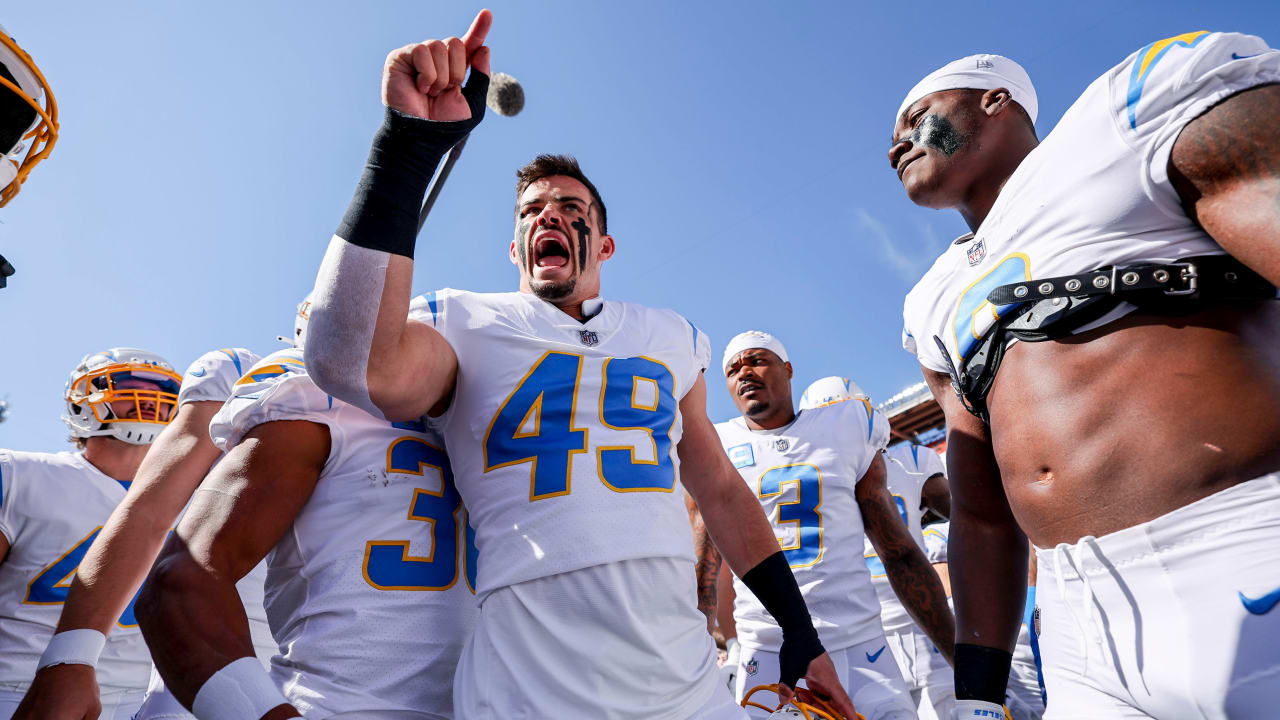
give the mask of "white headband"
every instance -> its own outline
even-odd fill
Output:
[[[1034,124],[1038,114],[1038,102],[1036,92],[1027,72],[1016,62],[1003,56],[991,54],[977,54],[953,61],[929,74],[913,87],[901,104],[895,117],[895,123],[909,107],[922,98],[933,93],[946,90],[965,89],[989,90],[1002,87],[1008,89],[1013,100],[1021,105]]]
[[[766,332],[751,330],[739,334],[732,338],[725,349],[722,361],[722,372],[726,373],[731,362],[740,352],[750,349],[765,349],[774,353],[784,362],[788,362],[788,357],[785,349],[780,341]]]

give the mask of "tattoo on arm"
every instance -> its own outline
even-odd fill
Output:
[[[699,513],[694,519],[694,543],[696,566],[698,609],[707,616],[709,630],[715,627],[717,611],[717,587],[722,558],[712,539]]]
[[[945,592],[937,573],[913,540],[886,491],[882,488],[860,502],[866,532],[883,563],[894,591],[917,624],[923,629],[950,664],[954,654],[955,619],[946,601]]]

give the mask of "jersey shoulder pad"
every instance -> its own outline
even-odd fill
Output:
[[[334,421],[335,410],[341,406],[340,402],[317,387],[307,374],[300,349],[290,348],[269,355],[254,365],[234,384],[231,395],[211,421],[210,432],[214,444],[225,452],[233,448],[253,427],[268,422],[287,420],[304,420],[327,425]]]
[[[1258,76],[1258,67],[1247,60],[1272,51],[1260,37],[1242,34],[1194,31],[1159,40],[1145,45],[1108,73],[1111,111],[1116,122],[1127,142],[1135,146],[1160,135],[1170,123],[1178,123],[1177,128],[1223,97],[1222,92],[1233,93],[1250,86],[1275,80]],[[1187,117],[1188,110],[1196,107],[1194,115]]]
[[[410,304],[409,319],[434,327],[438,330],[442,329],[446,311],[451,306],[461,302],[466,302],[468,297],[476,294],[447,287],[436,290],[429,291],[412,299]]]
[[[260,360],[259,356],[246,348],[225,348],[205,353],[194,361],[187,369],[183,378],[178,400],[179,407],[185,402],[202,401],[210,401],[223,402],[230,396],[233,385],[245,372]]]

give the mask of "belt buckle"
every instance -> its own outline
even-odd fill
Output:
[[[1181,263],[1171,263],[1170,267],[1181,267],[1180,278],[1187,285],[1186,289],[1178,290],[1171,289],[1163,291],[1165,295],[1174,296],[1189,295],[1197,292],[1198,288],[1198,268],[1194,263],[1186,262]]]

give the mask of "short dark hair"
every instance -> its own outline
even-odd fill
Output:
[[[588,179],[575,158],[570,155],[540,154],[529,163],[517,171],[517,201],[528,186],[541,179],[553,176],[565,176],[579,181],[588,189],[599,212],[599,228],[601,235],[607,234],[607,214],[604,202],[593,183]]]

